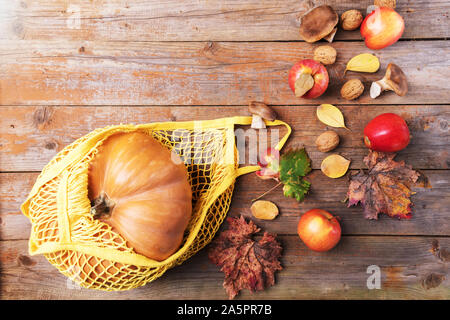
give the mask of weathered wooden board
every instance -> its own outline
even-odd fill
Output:
[[[199,107],[53,107],[29,106],[31,107],[0,107],[0,171],[40,171],[59,150],[96,128],[123,123],[142,123],[172,121],[202,120],[241,115],[249,115],[246,106],[225,107],[221,106]],[[416,169],[448,169],[450,164],[450,156],[448,152],[450,109],[449,105],[423,106],[338,106],[343,112],[350,131],[343,129],[335,129],[341,137],[341,144],[335,151],[352,160],[351,167],[355,169],[366,168],[362,161],[367,152],[363,142],[363,128],[376,115],[386,112],[394,112],[402,116],[408,123],[412,136],[411,144],[399,153],[398,158],[405,160]],[[315,145],[316,138],[328,128],[316,118],[316,106],[274,106],[279,118],[292,126],[293,134],[286,147],[304,143],[312,161],[313,168],[320,168],[321,161],[327,154],[319,152]],[[280,139],[285,132],[285,128],[279,128],[278,134]],[[250,127],[241,127],[245,131]],[[256,143],[249,146],[255,148]],[[267,135],[262,133],[263,139]],[[275,131],[269,131],[274,135]]]
[[[342,218],[342,232],[347,235],[423,235],[450,236],[450,225],[447,210],[441,209],[450,207],[450,199],[447,194],[450,187],[450,173],[446,170],[428,170],[424,171],[432,185],[432,189],[414,188],[417,193],[412,198],[414,205],[412,218],[408,220],[393,219],[382,215],[378,221],[365,220],[361,206],[349,208],[342,202],[346,197],[348,186],[347,178],[333,179],[327,178],[318,170],[314,170],[307,178],[312,184],[311,190],[304,202],[300,203],[293,199],[285,198],[282,194],[281,187],[263,198],[275,202],[280,209],[280,214],[274,221],[264,221],[255,219],[263,229],[280,234],[296,234],[296,229],[299,218],[306,211],[313,208],[323,208]],[[2,199],[0,207],[0,240],[23,240],[29,238],[31,225],[29,221],[20,211],[20,205],[25,200],[37,177],[38,173],[0,173],[0,198]],[[243,215],[251,218],[250,208],[252,200],[271,188],[276,182],[262,181],[253,174],[240,177],[237,181],[230,210],[229,216]]]
[[[317,105],[322,103],[343,104],[441,104],[450,102],[450,81],[445,81],[450,64],[450,44],[445,41],[423,41],[401,42],[375,53],[381,59],[381,69],[375,74],[349,72],[343,77],[345,65],[351,57],[359,53],[370,52],[362,42],[337,42],[333,45],[338,51],[337,62],[329,67],[330,84],[324,95],[316,99],[303,99],[295,97],[288,84],[288,72],[294,63],[303,58],[311,58],[315,45],[302,42],[128,42],[110,42],[1,40],[0,45],[0,105],[245,105],[251,100],[262,100],[269,104],[286,105]],[[375,100],[369,97],[369,87],[371,82],[382,78],[386,67],[391,62],[398,64],[404,71],[408,79],[409,93],[402,98],[391,92],[386,92]],[[340,90],[344,82],[351,78],[359,78],[364,82],[366,89],[363,95],[355,101],[345,101],[340,96]]]
[[[345,201],[348,189],[348,181],[347,176],[339,179],[331,179],[327,177],[319,170],[314,170],[307,178],[311,183],[310,192],[303,202],[299,204],[296,200],[283,197],[282,188],[277,189],[262,199],[273,201],[279,208],[281,214],[275,220],[269,221],[256,220],[264,229],[280,234],[296,234],[298,221],[301,215],[310,209],[319,208],[329,211],[341,218],[342,232],[347,235],[438,235],[450,236],[450,224],[448,220],[448,211],[441,209],[450,205],[450,197],[448,197],[448,191],[450,187],[450,175],[447,170],[428,170],[424,172],[433,187],[429,189],[418,187],[412,189],[417,193],[411,198],[414,204],[412,218],[408,220],[402,220],[394,219],[384,215],[380,215],[378,220],[368,220],[364,218],[363,210],[361,206],[352,207],[348,208]],[[229,215],[236,216],[241,214],[247,217],[252,217],[250,207],[254,199],[275,185],[275,181],[262,181],[254,175],[249,175],[238,178]]]
[[[194,0],[184,1],[168,0],[164,1],[152,0],[126,1],[122,0],[104,1],[39,1],[23,0],[21,1],[4,1],[0,13],[2,31],[0,38],[15,39],[103,40],[140,41],[239,41],[300,40],[299,32],[300,18],[310,8],[325,3],[330,5],[340,14],[349,9],[359,9],[365,16],[366,8],[374,1],[364,0],[355,1],[323,0],[314,1],[306,0],[271,1],[245,0],[241,1],[223,0]],[[450,6],[448,1],[435,0],[431,1],[420,0],[418,1],[397,1],[397,11],[404,17],[406,28],[402,39],[433,38],[446,38],[450,36],[450,25],[448,17]],[[358,31],[350,32],[341,30],[336,35],[337,40],[348,39],[357,40],[362,38]]]
[[[438,0],[398,1],[397,11],[405,18],[406,28],[402,39],[394,45],[379,51],[367,50],[358,31],[348,32],[339,30],[332,45],[338,50],[338,61],[328,68],[331,81],[327,92],[316,100],[297,99],[288,87],[287,76],[292,65],[300,59],[311,58],[313,49],[324,42],[309,45],[301,40],[298,32],[301,15],[309,8],[327,2],[340,13],[355,8],[364,12],[371,0],[350,1],[298,0],[276,1],[187,0],[182,2],[170,0],[102,1],[20,0],[0,3],[0,206],[0,299],[227,299],[222,285],[223,274],[209,262],[205,250],[149,285],[131,291],[109,293],[77,288],[41,256],[28,256],[29,221],[19,210],[42,167],[63,147],[96,128],[114,124],[168,121],[203,120],[247,114],[248,101],[258,100],[274,106],[280,118],[292,126],[293,134],[286,147],[304,144],[312,160],[313,171],[308,177],[312,184],[310,193],[302,204],[284,197],[280,188],[265,197],[279,205],[280,214],[274,221],[263,221],[252,218],[249,208],[253,199],[275,185],[274,181],[261,181],[253,173],[237,179],[229,216],[243,215],[254,220],[265,231],[277,233],[284,249],[282,261],[285,270],[277,274],[277,284],[266,291],[252,295],[245,290],[238,299],[450,299],[450,232],[448,217],[450,181],[449,158],[450,81],[446,81],[450,67],[450,18],[450,2]],[[328,179],[318,169],[326,154],[317,152],[314,141],[327,127],[316,119],[315,108],[322,103],[333,103],[343,111],[347,126],[352,130],[336,129],[342,141],[335,151],[352,160],[352,170],[364,168],[363,158],[368,152],[362,141],[362,130],[369,120],[380,113],[395,112],[407,120],[412,136],[411,144],[397,155],[430,178],[431,189],[415,188],[413,216],[410,220],[395,220],[382,215],[377,222],[364,219],[361,207],[347,208],[343,202],[348,188],[347,178]],[[315,253],[305,247],[296,234],[297,221],[302,213],[316,207],[331,211],[342,219],[343,238],[336,248],[327,253]],[[382,77],[389,61],[398,64],[408,77],[409,91],[405,98],[388,91],[374,101],[368,94],[370,83]],[[346,62],[355,54],[371,51],[381,59],[381,69],[375,74],[352,73],[343,76]],[[344,82],[351,78],[361,78],[367,90],[357,101],[343,101],[339,92]],[[369,290],[366,286],[370,264],[381,267],[381,289]]]
[[[435,237],[375,237],[371,236],[343,237],[337,247],[327,253],[315,253],[308,249],[297,236],[278,236],[283,248],[282,264],[284,269],[276,274],[276,284],[265,291],[252,294],[245,290],[235,299],[424,299],[450,299],[449,255],[450,239]],[[78,288],[49,264],[43,256],[28,256],[27,241],[0,241],[2,271],[0,275],[1,290],[0,299],[199,299],[227,299],[227,295],[222,287],[223,275],[216,266],[209,262],[205,248],[182,265],[170,270],[160,278],[144,287],[124,292],[104,292]],[[381,271],[381,288],[369,290],[367,286],[367,280],[371,273],[367,274],[367,267],[377,265]],[[431,249],[439,243],[440,254],[433,254]]]

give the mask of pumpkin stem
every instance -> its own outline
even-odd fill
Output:
[[[109,217],[111,214],[111,212],[115,205],[114,201],[110,200],[106,193],[102,192],[97,198],[92,201],[92,205],[90,211],[91,215],[96,219],[104,217]]]

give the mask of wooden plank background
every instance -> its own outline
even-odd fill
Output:
[[[122,0],[98,1],[54,1],[50,0],[30,1],[5,1],[1,15],[4,32],[0,35],[0,39],[84,40],[155,41],[299,41],[300,18],[306,11],[318,5],[325,4],[331,5],[339,15],[350,8],[359,10],[365,14],[367,7],[374,1],[364,0],[355,1],[345,0],[302,0],[244,0],[240,1],[226,0],[189,0],[185,1],[169,0],[160,1],[144,0],[126,1]],[[450,5],[448,1],[407,0],[409,1],[397,1],[397,10],[404,18],[406,27],[403,39],[434,39],[450,37],[450,23],[448,17]],[[360,40],[359,31],[349,32],[337,31],[336,40]],[[78,16],[81,21],[76,23]]]
[[[3,52],[0,104],[8,105],[245,105],[251,100],[258,100],[274,105],[315,105],[319,103],[350,104],[436,104],[450,100],[450,83],[444,80],[450,67],[450,44],[446,41],[402,41],[393,46],[375,52],[366,48],[363,42],[337,42],[333,45],[338,52],[337,62],[327,68],[331,79],[328,89],[320,99],[300,99],[295,97],[288,85],[287,78],[291,66],[299,60],[313,57],[313,50],[318,45],[301,42],[129,42],[83,42],[20,40],[5,40],[0,42]],[[391,92],[380,96],[375,100],[369,97],[370,82],[383,78],[385,68],[391,61],[401,67],[407,76],[409,89],[408,95],[400,97]],[[345,66],[352,56],[370,51],[379,57],[382,69],[375,74],[348,72],[344,78]],[[365,86],[365,92],[359,100],[347,101],[340,97],[340,89],[346,80],[359,77]]]
[[[446,79],[450,71],[449,18],[450,3],[446,1],[398,1],[398,12],[405,18],[406,28],[402,39],[393,46],[376,52],[366,48],[358,31],[350,32],[339,30],[332,45],[338,50],[337,62],[327,68],[330,75],[330,86],[322,97],[313,100],[297,99],[287,85],[287,74],[292,64],[303,58],[311,58],[313,49],[324,42],[307,45],[298,35],[299,17],[314,5],[329,3],[340,13],[355,8],[364,12],[370,1],[256,1],[252,0],[166,1],[147,0],[75,1],[2,1],[0,11],[0,187],[0,299],[227,299],[222,285],[223,274],[209,262],[204,250],[151,284],[126,292],[109,293],[77,288],[41,256],[29,256],[27,244],[31,225],[19,209],[43,166],[63,147],[95,128],[113,124],[170,121],[201,120],[247,114],[246,106],[250,100],[261,100],[273,106],[280,118],[292,125],[293,133],[287,145],[304,144],[312,160],[313,172],[307,177],[312,183],[311,192],[302,204],[284,197],[279,189],[265,198],[278,204],[281,214],[273,221],[254,221],[265,230],[279,234],[284,249],[282,261],[284,270],[277,273],[276,285],[257,295],[244,291],[236,299],[450,299],[449,255],[450,159],[449,155],[450,83]],[[402,221],[382,216],[378,221],[366,221],[360,207],[347,208],[343,201],[348,187],[347,177],[331,180],[318,170],[325,154],[316,151],[314,139],[328,128],[316,119],[315,108],[322,103],[333,103],[343,111],[347,125],[352,130],[334,129],[341,135],[341,143],[335,151],[352,160],[351,170],[364,168],[362,160],[367,153],[362,141],[362,130],[369,120],[382,112],[395,112],[406,119],[412,134],[411,144],[397,156],[428,176],[432,188],[415,188],[413,215],[412,220]],[[331,211],[342,218],[343,238],[336,248],[326,253],[315,253],[307,249],[295,233],[300,214],[316,206]],[[229,215],[250,217],[250,201],[273,186],[273,182],[260,180],[253,174],[238,178]],[[374,101],[368,95],[369,83],[382,77],[389,61],[400,65],[407,75],[410,90],[404,98],[387,91]],[[370,51],[380,58],[382,68],[375,74],[343,73],[347,62],[353,55]],[[343,83],[349,78],[360,78],[367,88],[357,101],[344,101],[338,93]],[[367,290],[368,265],[379,265],[382,272],[381,290]]]
[[[448,272],[447,264],[429,252],[433,244],[431,239],[422,237],[372,237],[368,236],[344,237],[337,248],[327,253],[313,253],[308,249],[293,235],[279,236],[284,248],[282,262],[285,269],[277,274],[277,284],[266,291],[252,294],[245,290],[236,299],[307,299],[322,297],[329,299],[438,299],[448,297],[448,279],[432,282],[436,287],[431,288],[429,284],[432,276],[439,279]],[[23,253],[27,251],[27,242],[23,240],[10,242],[6,250],[2,255],[2,274],[1,279],[3,298],[16,299],[24,299],[24,296],[45,299],[181,299],[227,299],[227,295],[222,287],[223,275],[210,263],[204,250],[184,264],[168,271],[163,277],[147,285],[128,292],[102,292],[76,287],[47,262],[42,256],[30,257]],[[366,270],[368,265],[379,265],[382,271],[382,290],[368,290],[366,286],[367,276]],[[450,239],[437,237],[432,241],[438,241],[440,246],[450,247]],[[387,253],[386,244],[392,244]]]

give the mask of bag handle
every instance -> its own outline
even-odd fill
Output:
[[[286,142],[290,135],[292,131],[291,127],[285,122],[280,120],[276,120],[272,121],[265,121],[266,126],[274,126],[283,125],[287,128],[287,132],[274,148],[279,151],[280,151]],[[254,166],[249,166],[239,167],[236,171],[236,177],[249,173],[254,172],[262,168],[258,165]],[[235,125],[250,125],[252,121],[252,117],[244,116],[240,116],[231,118]]]

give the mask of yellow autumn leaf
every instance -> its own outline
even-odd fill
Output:
[[[334,127],[341,127],[347,129],[349,129],[345,126],[345,122],[344,117],[342,113],[338,108],[333,105],[329,104],[321,104],[317,109],[316,113],[319,120],[323,123],[329,126]]]
[[[250,209],[251,209],[252,215],[256,218],[264,220],[273,220],[279,213],[278,207],[272,202],[263,200],[258,200],[253,203]]]
[[[338,178],[344,176],[347,171],[349,167],[351,161],[337,154],[333,154],[331,155],[326,157],[322,162],[321,167],[321,171],[327,176],[331,178]]]
[[[373,73],[379,70],[380,64],[379,60],[375,55],[367,53],[363,53],[365,54],[360,54],[354,57],[348,61],[344,74],[347,70],[348,71],[364,72]]]

